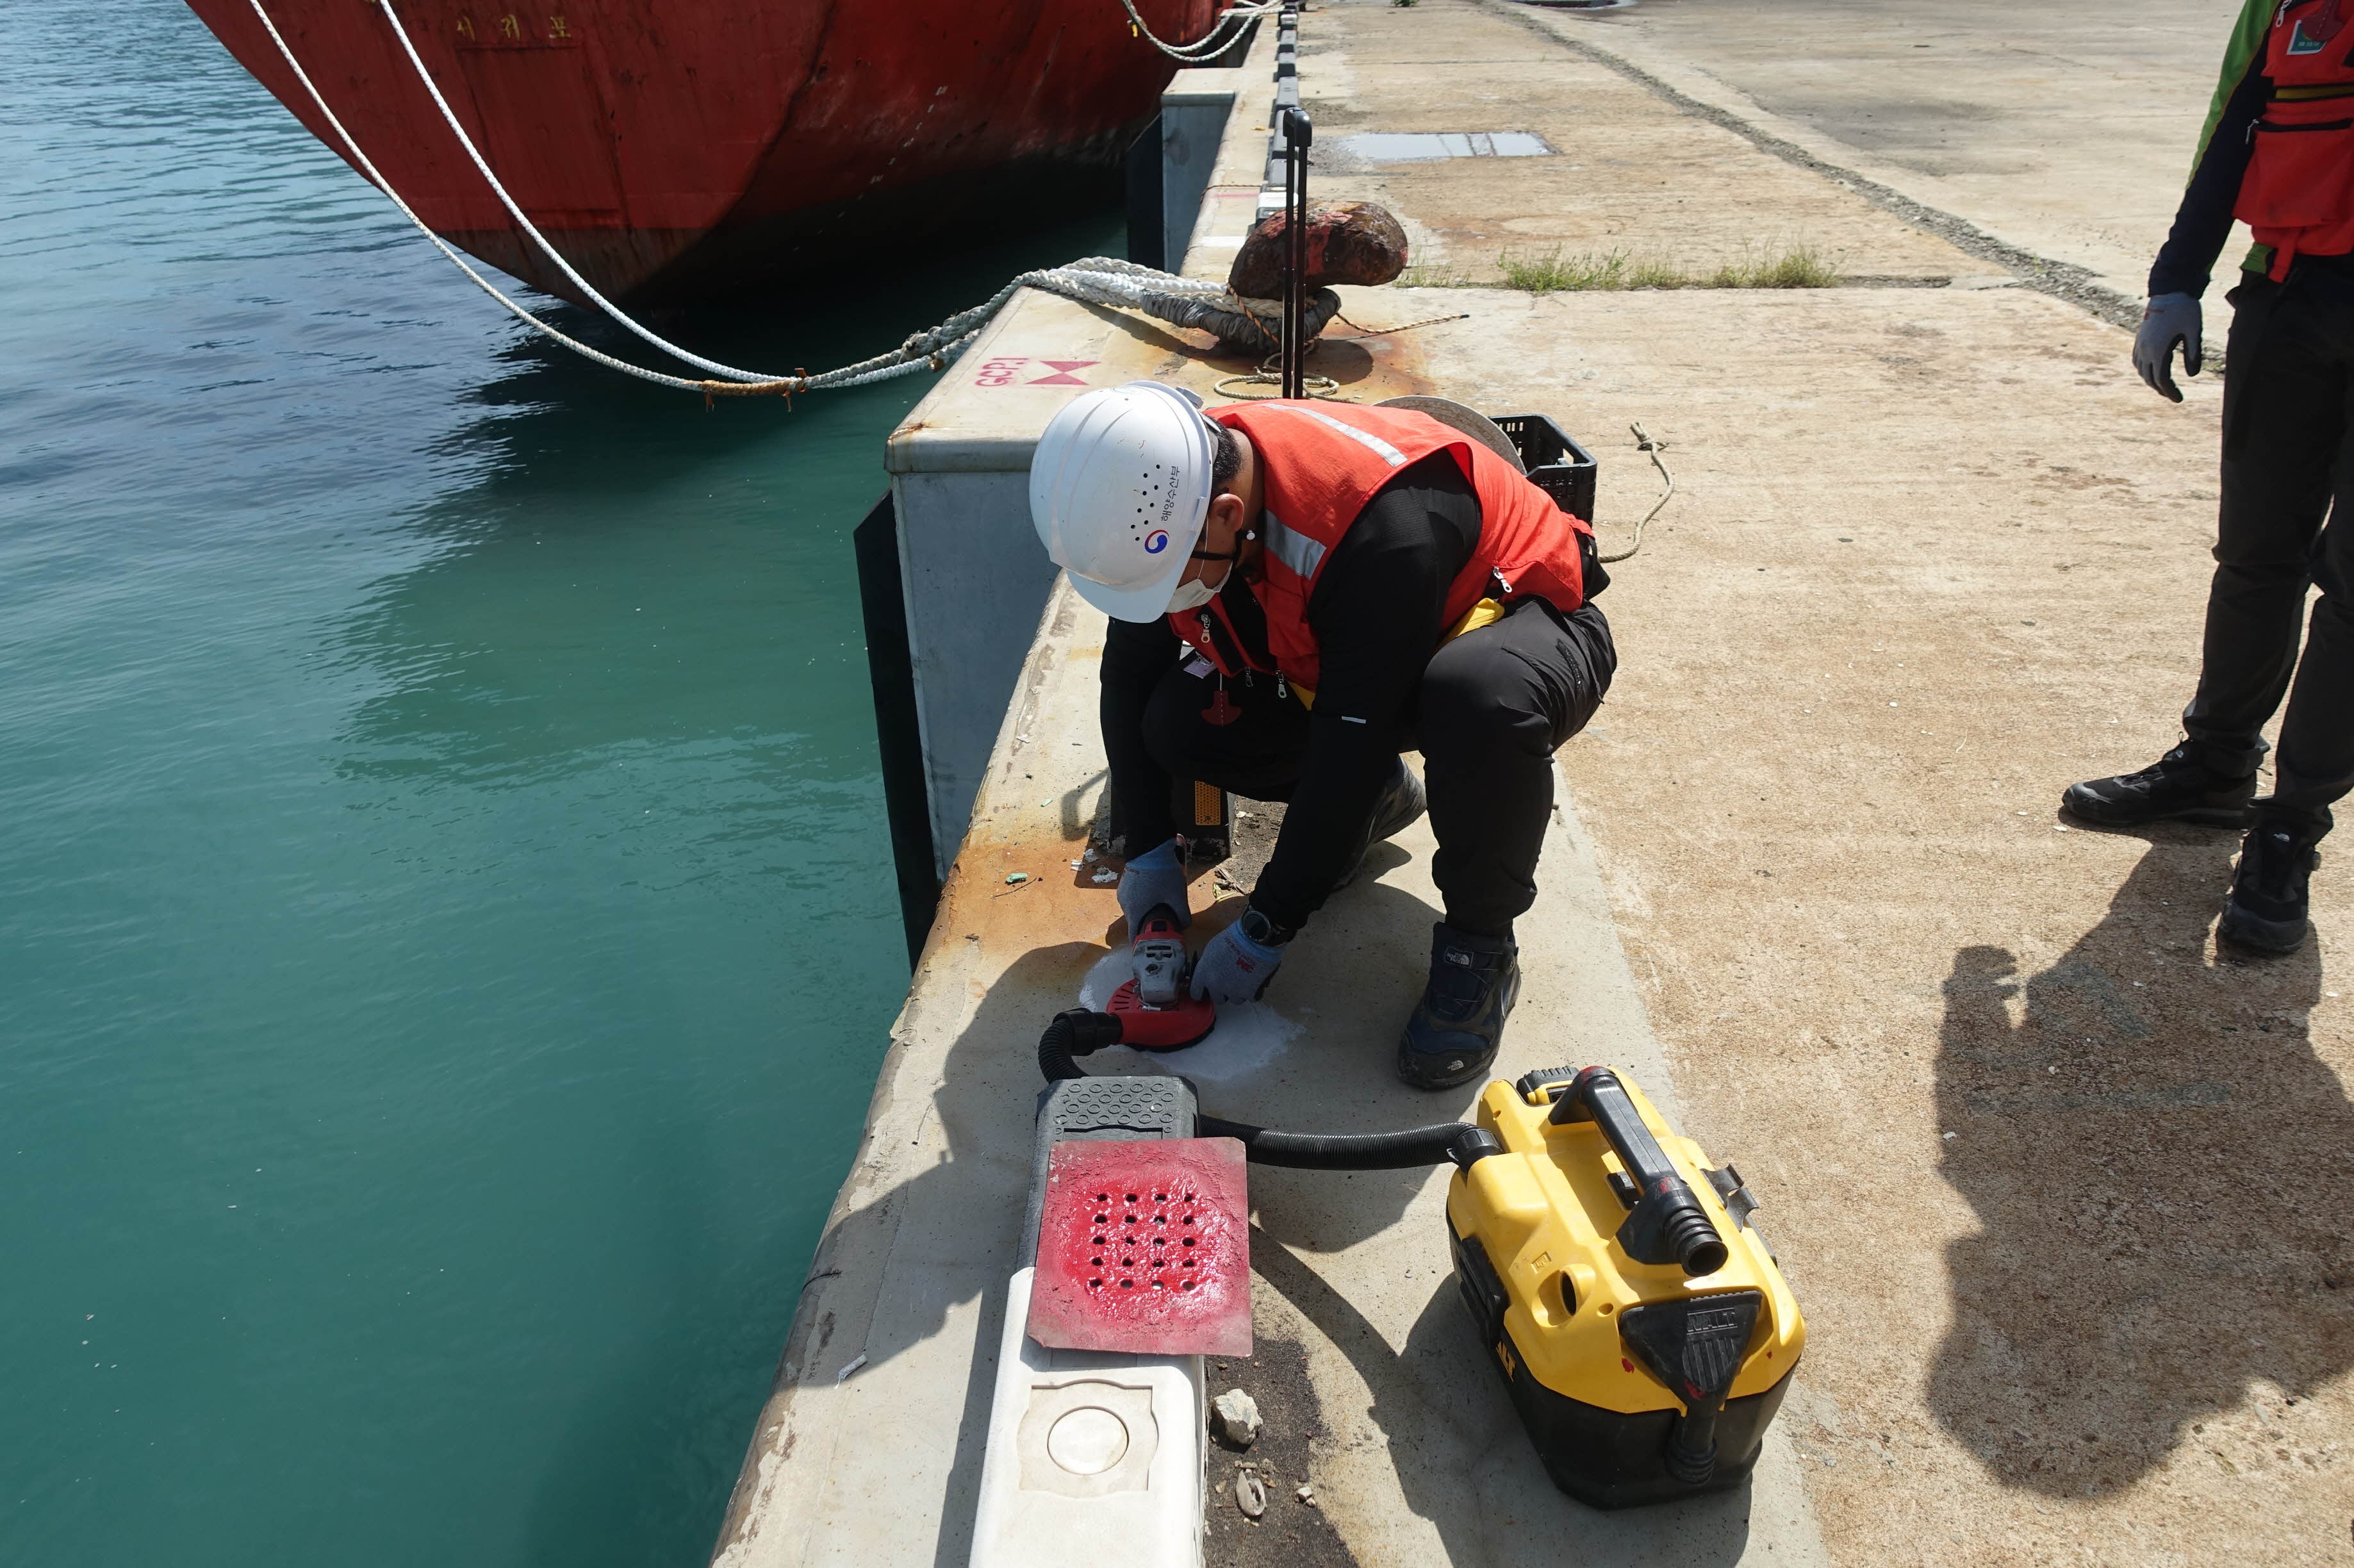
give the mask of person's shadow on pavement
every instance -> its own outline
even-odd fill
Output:
[[[2341,1187],[2354,1139],[2354,1107],[2309,1044],[2307,1017],[2322,986],[2317,943],[2283,960],[2245,960],[2216,952],[2208,937],[2235,839],[2159,829],[2102,920],[2047,968],[2019,983],[2013,953],[1989,945],[1961,948],[1947,981],[1936,1085],[1944,1175],[1974,1207],[1981,1230],[1948,1248],[1954,1319],[1933,1367],[1928,1400],[1938,1420],[2004,1484],[2062,1498],[2109,1494],[2150,1471],[2208,1415],[2234,1407],[2259,1380],[2300,1399],[2354,1365],[2354,1249]]]

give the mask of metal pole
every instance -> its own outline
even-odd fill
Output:
[[[1286,251],[1281,376],[1281,395],[1288,399],[1305,397],[1305,281],[1308,261],[1307,226],[1307,191],[1308,154],[1312,143],[1312,125],[1304,110],[1286,109],[1283,121],[1286,165]]]

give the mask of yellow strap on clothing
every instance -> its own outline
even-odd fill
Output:
[[[1505,609],[1501,603],[1493,598],[1484,598],[1473,605],[1446,635],[1442,641],[1448,641],[1504,619]]]

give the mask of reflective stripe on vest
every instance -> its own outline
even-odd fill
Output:
[[[1362,444],[1380,457],[1393,469],[1404,466],[1408,460],[1399,449],[1376,434],[1352,426],[1310,407],[1296,403],[1269,402],[1264,405],[1267,410],[1299,415],[1314,420],[1344,436]]]
[[[1312,538],[1289,529],[1272,512],[1263,514],[1261,528],[1262,539],[1267,550],[1301,578],[1313,578],[1320,568],[1327,552],[1327,546]]]
[[[1293,690],[1311,694],[1320,683],[1320,656],[1306,609],[1331,553],[1373,497],[1402,469],[1442,450],[1448,451],[1472,485],[1482,513],[1479,542],[1450,587],[1441,617],[1442,640],[1477,628],[1476,607],[1500,585],[1502,598],[1542,597],[1566,613],[1585,602],[1579,536],[1591,532],[1496,453],[1423,414],[1399,409],[1269,400],[1214,409],[1209,417],[1246,435],[1258,455],[1266,507],[1258,526],[1265,549],[1249,588],[1266,614],[1267,655]],[[1185,618],[1171,618],[1175,630],[1229,675],[1238,673]]]

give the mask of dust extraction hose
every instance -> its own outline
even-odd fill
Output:
[[[1414,1169],[1452,1163],[1466,1169],[1480,1158],[1503,1151],[1500,1139],[1481,1128],[1458,1121],[1380,1134],[1331,1135],[1288,1132],[1205,1115],[1197,1116],[1197,1136],[1235,1138],[1244,1144],[1247,1160],[1257,1164],[1295,1168],[1352,1171]],[[1121,1042],[1120,1020],[1110,1014],[1077,1008],[1057,1014],[1039,1039],[1038,1058],[1042,1073],[1050,1083],[1086,1075],[1075,1058]]]

